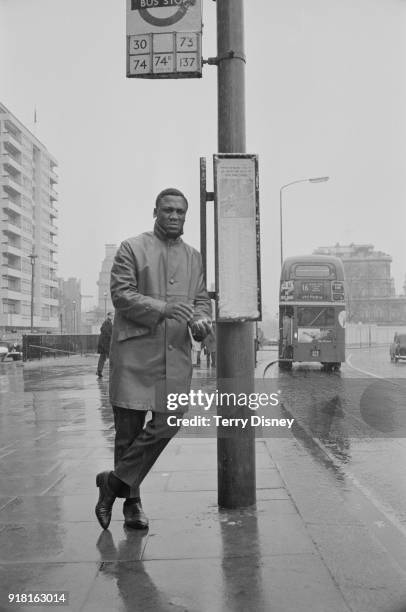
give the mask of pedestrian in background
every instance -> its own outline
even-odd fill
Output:
[[[192,336],[191,340],[192,342],[192,364],[198,368],[200,368],[201,362],[201,351],[202,349],[201,344],[202,343],[195,341]]]
[[[96,374],[99,378],[103,376],[103,370],[105,363],[109,356],[112,333],[112,325],[113,313],[108,311],[107,316],[100,329],[100,333],[98,343],[98,349],[99,357]]]
[[[189,393],[192,374],[190,330],[195,340],[202,341],[211,329],[211,303],[204,283],[201,256],[195,249],[183,242],[181,236],[188,206],[186,198],[179,190],[171,188],[163,191],[157,197],[153,215],[156,219],[154,230],[125,240],[117,251],[111,273],[111,295],[115,310],[110,362],[110,401],[112,405],[116,432],[115,443],[114,470],[97,473],[96,482],[99,489],[99,498],[95,510],[100,525],[106,530],[110,524],[112,508],[116,497],[124,498],[123,512],[126,526],[139,529],[148,528],[148,520],[142,508],[139,486],[179,427],[168,423],[168,393]],[[146,421],[147,411],[152,412],[152,418]],[[179,407],[178,412],[186,411],[188,407]]]
[[[215,335],[214,324],[213,323],[213,328],[203,341],[202,346],[206,355],[207,364],[207,368],[214,367],[216,366],[216,339]]]

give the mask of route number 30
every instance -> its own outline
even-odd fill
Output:
[[[143,54],[150,53],[151,48],[150,41],[150,36],[130,36],[129,45],[129,51],[130,55]]]

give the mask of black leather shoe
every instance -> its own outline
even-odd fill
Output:
[[[111,512],[116,497],[108,485],[108,479],[110,472],[106,471],[96,475],[96,484],[99,489],[99,499],[95,508],[95,513],[100,524],[103,529],[107,529],[111,520]]]
[[[149,521],[142,508],[141,501],[137,500],[126,499],[123,505],[123,512],[125,520],[125,525],[132,528],[137,529],[147,529],[149,526]]]

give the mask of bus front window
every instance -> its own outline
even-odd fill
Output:
[[[328,327],[334,325],[334,308],[326,307],[308,306],[310,307],[298,307],[297,314],[298,326],[305,327],[310,327],[314,326],[321,327]]]

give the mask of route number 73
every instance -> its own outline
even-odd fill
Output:
[[[197,35],[192,33],[193,34],[188,34],[178,33],[176,39],[176,43],[177,51],[197,51]]]

